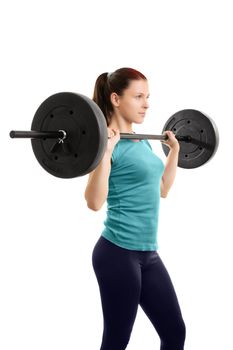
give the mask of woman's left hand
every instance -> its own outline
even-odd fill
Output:
[[[171,149],[175,149],[179,151],[180,147],[179,143],[175,136],[175,134],[171,131],[165,131],[164,130],[163,135],[167,135],[168,137],[169,138],[165,141],[166,140],[161,141],[162,143],[166,145]]]

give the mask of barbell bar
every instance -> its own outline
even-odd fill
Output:
[[[94,170],[101,160],[105,152],[107,144],[108,137],[106,120],[101,110],[95,102],[86,96],[80,94],[69,92],[60,92],[49,97],[40,105],[35,114],[31,126],[31,131],[17,131],[13,130],[9,133],[11,138],[30,138],[34,153],[38,161],[45,170],[56,177],[65,178],[72,178],[85,175]],[[213,120],[202,112],[192,109],[184,109],[171,116],[165,124],[162,133],[166,130],[172,130],[180,144],[178,166],[188,169],[198,167],[204,164],[212,158],[217,150],[219,141],[219,136],[217,127]],[[133,139],[144,140],[148,139],[164,141],[168,139],[167,135],[160,135],[129,133],[120,133],[120,139]],[[169,153],[169,149],[165,144],[161,144],[166,155]]]
[[[20,131],[12,130],[10,133],[10,137],[13,138],[21,138],[42,139],[58,139],[63,141],[67,138],[66,134],[67,134],[65,130],[53,131]],[[123,139],[141,139],[139,140],[148,139],[159,140],[163,141],[168,139],[168,136],[166,135],[143,134],[139,134],[135,133],[136,134],[126,133],[120,133],[120,138]],[[176,137],[178,141],[191,142],[192,140],[193,139],[189,136],[181,136],[177,135]]]

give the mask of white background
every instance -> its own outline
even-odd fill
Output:
[[[1,2],[0,16],[1,54],[1,93],[1,215],[0,270],[0,349],[5,350],[55,350],[99,349],[102,335],[102,312],[98,287],[91,262],[92,250],[102,230],[106,212],[106,205],[98,212],[93,212],[86,207],[84,193],[87,177],[66,180],[57,178],[44,171],[34,157],[29,140],[10,140],[9,133],[10,129],[29,130],[36,110],[42,101],[56,92],[67,91],[78,92],[91,97],[96,77],[103,72],[111,72],[120,67],[131,67],[142,71],[148,78],[150,86],[150,108],[143,125],[135,125],[134,131],[160,133],[166,120],[176,111],[186,108],[198,109],[211,116],[218,126],[220,137],[219,149],[215,157],[204,166],[193,170],[178,169],[176,181],[167,198],[161,201],[159,232],[159,253],[169,272],[177,292],[187,329],[185,350],[233,349],[232,330],[232,232],[232,106],[233,56],[232,49],[233,15],[230,1],[181,0],[175,1],[121,1],[58,1],[10,1]],[[159,337],[140,306],[127,350],[159,349]],[[159,142],[151,142],[155,153],[166,161]]]

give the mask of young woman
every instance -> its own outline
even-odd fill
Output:
[[[179,144],[171,131],[164,132],[168,135],[168,140],[163,142],[170,148],[165,167],[161,160],[154,154],[148,140],[120,139],[120,133],[133,133],[133,123],[139,124],[143,123],[148,107],[148,99],[149,95],[147,79],[143,74],[131,68],[121,68],[110,74],[106,73],[101,74],[96,80],[93,99],[100,107],[106,118],[108,129],[108,142],[105,155],[95,170],[90,173],[85,193],[85,198],[89,208],[96,211],[100,209],[107,199],[107,217],[104,223],[105,227],[94,248],[92,258],[93,266],[99,286],[103,311],[104,325],[101,350],[122,350],[127,348],[139,304],[152,323],[160,338],[162,350],[184,350],[185,332],[185,327],[178,301],[171,279],[158,253],[157,233],[160,197],[166,197],[174,181],[178,160]]]

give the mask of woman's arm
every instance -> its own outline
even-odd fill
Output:
[[[179,143],[175,137],[175,135],[170,131],[166,131],[165,133],[167,134],[169,138],[168,140],[163,142],[165,144],[170,148],[169,154],[168,154],[166,163],[164,171],[161,182],[160,190],[162,198],[166,198],[169,191],[173,184],[175,179],[178,161],[179,152],[180,148]]]
[[[106,152],[103,157],[101,161],[95,170],[89,174],[88,182],[86,188],[85,193],[85,197],[87,204],[88,208],[89,208],[95,211],[99,210],[102,206],[106,199],[108,194],[108,181],[111,169],[111,152]]]
[[[112,129],[108,128],[108,135],[111,136],[108,141],[105,153],[102,159],[96,169],[89,174],[88,182],[86,187],[85,194],[85,198],[87,203],[87,207],[95,211],[100,210],[102,206],[106,200],[108,195],[108,187],[109,177],[111,170],[111,159],[112,153],[116,145],[120,138],[120,133],[118,129]]]

